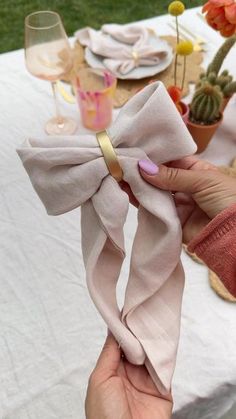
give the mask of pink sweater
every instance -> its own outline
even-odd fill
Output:
[[[233,204],[219,214],[204,228],[202,232],[195,237],[188,245],[188,250],[194,253],[203,260],[210,269],[215,272],[232,295],[236,297],[236,204]]]

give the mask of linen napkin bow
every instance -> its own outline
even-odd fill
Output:
[[[129,275],[122,313],[119,309],[116,298],[116,287],[125,253],[123,228],[129,207],[129,198],[110,174],[95,135],[86,135],[63,137],[47,137],[40,139],[29,139],[17,150],[34,187],[50,215],[61,214],[81,206],[82,249],[89,292],[94,302],[109,328],[121,346],[127,359],[134,364],[145,364],[160,392],[165,395],[169,392],[175,363],[179,334],[179,328],[184,275],[180,261],[181,243],[181,228],[171,194],[156,188],[144,181],[138,170],[138,159],[149,158],[158,164],[183,157],[196,151],[196,147],[182,120],[162,83],[156,81],[138,93],[122,108],[116,120],[107,131],[118,158],[123,174],[123,179],[128,182],[134,195],[140,203],[138,210],[138,223],[132,249]]]
[[[76,37],[82,45],[87,47],[95,54],[104,57],[103,62],[104,66],[118,76],[127,74],[138,66],[150,66],[159,64],[161,60],[163,60],[171,50],[166,41],[156,38],[155,45],[150,45],[149,41],[150,35],[148,29],[140,26],[136,26],[111,24],[102,25],[101,31],[97,31],[91,28],[87,27],[80,30],[75,33]]]

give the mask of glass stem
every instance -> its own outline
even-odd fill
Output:
[[[55,102],[56,116],[58,126],[63,126],[64,124],[64,119],[61,115],[60,113],[58,100],[57,95],[57,89],[56,82],[51,82],[53,92],[54,102]]]

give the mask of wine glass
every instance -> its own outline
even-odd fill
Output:
[[[57,91],[56,82],[73,67],[72,53],[67,36],[60,17],[56,12],[48,11],[40,11],[28,15],[25,19],[25,60],[28,71],[33,75],[41,79],[50,81],[52,85],[53,94],[55,102],[56,112],[56,117],[49,120],[46,124],[45,129],[48,134],[53,135],[71,134],[75,132],[77,125],[76,121],[68,117],[64,117],[60,114],[57,96]]]

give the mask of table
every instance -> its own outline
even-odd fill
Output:
[[[1,98],[0,197],[0,290],[0,418],[8,419],[84,419],[84,400],[88,378],[98,356],[106,334],[106,328],[89,297],[86,286],[80,244],[79,209],[55,218],[47,216],[41,203],[32,188],[15,150],[27,136],[44,136],[43,124],[54,111],[52,97],[49,84],[32,77],[27,72],[24,65],[23,49],[0,55]],[[230,409],[236,400],[236,306],[219,299],[209,286],[206,267],[195,263],[183,252],[182,258],[186,273],[186,284],[184,296],[181,336],[173,388],[175,403],[173,419],[219,419]],[[236,154],[236,123],[232,119],[233,112],[236,119],[236,104],[234,98],[229,105],[225,114],[225,120],[204,156],[217,164],[226,163]],[[209,50],[205,58],[205,65],[213,54],[213,45],[218,46],[223,40],[195,15],[199,9],[192,9],[183,14],[182,21],[210,40]],[[158,34],[167,34],[171,32],[167,24],[169,15],[143,21],[144,25],[155,28]],[[135,228],[135,209],[131,207],[125,229],[127,252],[129,256]],[[119,301],[121,305],[128,268],[128,256],[122,269],[118,292]],[[236,75],[236,47],[224,63]],[[64,113],[79,118],[76,106],[61,102]],[[79,124],[78,132],[85,132],[84,128]]]

